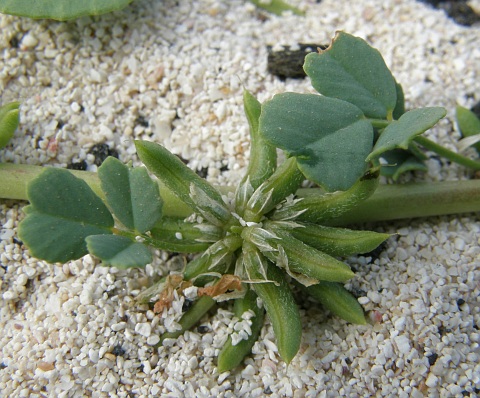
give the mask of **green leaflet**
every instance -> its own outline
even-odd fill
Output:
[[[43,18],[63,21],[89,15],[99,15],[126,7],[126,6],[134,0],[83,0],[79,1],[63,0],[0,0],[0,13],[22,16],[37,19]]]
[[[152,261],[152,256],[150,251],[144,244],[133,241],[130,239],[122,236],[110,235],[91,235],[86,238],[87,247],[89,252],[100,259],[107,265],[108,265],[120,268],[143,267],[144,266]]]
[[[392,178],[395,182],[403,174],[409,171],[422,171],[426,172],[428,169],[421,158],[416,157],[410,150],[394,149],[393,150],[387,151],[382,154],[382,160],[385,164],[381,166],[381,175]],[[380,166],[380,162],[375,160],[374,163]]]
[[[392,121],[381,134],[367,160],[371,160],[377,158],[386,151],[398,148],[407,149],[414,138],[433,126],[442,118],[446,115],[446,110],[441,107],[429,107],[425,108],[415,109],[405,113],[396,121]]]
[[[120,161],[113,157],[108,157],[98,169],[98,173],[101,183],[102,190],[104,191],[108,204],[115,215],[124,226],[141,234],[151,229],[161,217],[162,203],[158,186],[149,176],[145,168],[140,167],[136,168],[132,168],[125,165]]]
[[[13,136],[14,133],[18,126],[19,122],[19,112],[20,102],[13,102],[3,105],[0,109],[0,149],[5,147]]]
[[[480,120],[475,113],[468,109],[461,106],[456,106],[456,118],[459,129],[463,138],[474,136],[480,134]],[[480,155],[480,142],[476,142],[478,143],[472,145]]]
[[[304,15],[304,12],[303,12],[297,8],[292,6],[281,0],[271,0],[267,2],[259,0],[248,0],[254,4],[258,7],[266,10],[267,11],[277,15],[282,15],[283,12],[290,11],[297,15]]]
[[[81,257],[88,253],[85,238],[90,235],[105,234],[110,234],[114,224],[114,220],[106,206],[84,181],[74,176],[68,171],[60,169],[48,168],[29,184],[27,193],[30,204],[26,210],[27,216],[19,225],[19,237],[29,248],[33,256],[51,262],[64,262]]]
[[[326,96],[341,99],[355,105],[362,110],[366,117],[380,119],[391,118],[393,111],[397,106],[397,91],[396,82],[378,50],[371,47],[362,39],[350,35],[343,32],[338,32],[329,47],[319,53],[309,53],[305,59],[304,70],[311,80],[313,87],[320,93]]]
[[[260,117],[260,129],[261,133],[269,143],[286,151],[288,155],[296,157],[299,168],[308,179],[320,185],[329,191],[346,190],[358,180],[366,170],[367,164],[365,160],[373,147],[373,126],[365,119],[361,110],[354,105],[338,99],[309,94],[284,93],[277,95],[262,105],[262,113]]]

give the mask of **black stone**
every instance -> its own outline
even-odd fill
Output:
[[[143,115],[139,115],[135,121],[135,125],[136,124],[140,125],[144,127],[148,127],[149,125],[149,121]]]
[[[98,166],[100,166],[107,157],[112,156],[116,158],[118,158],[118,153],[116,150],[112,149],[106,144],[97,144],[92,147],[88,153],[93,155],[95,157],[94,164]]]
[[[303,66],[306,55],[312,52],[316,52],[318,48],[324,49],[328,46],[313,44],[299,44],[299,49],[292,50],[290,46],[285,46],[283,50],[277,51],[273,51],[272,46],[267,47],[268,52],[267,67],[268,72],[280,78],[280,79],[293,78],[300,79],[306,76]]]
[[[204,325],[199,325],[197,328],[197,332],[203,334],[204,334],[210,331],[210,328],[208,326]]]
[[[116,356],[124,356],[124,355],[126,352],[122,347],[121,345],[117,345],[113,348],[112,353]]]
[[[67,165],[67,169],[74,170],[87,170],[87,164],[84,160],[80,162],[74,162],[70,163]]]
[[[438,358],[438,354],[434,353],[433,353],[428,356],[427,357],[428,361],[430,366],[433,366],[437,360]]]
[[[467,1],[463,0],[458,1],[452,0],[417,0],[430,5],[435,8],[444,10],[450,18],[454,20],[458,24],[465,26],[471,26],[476,23],[480,22],[480,15],[475,12],[467,3]]]

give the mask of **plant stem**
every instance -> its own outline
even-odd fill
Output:
[[[0,198],[5,199],[28,200],[27,189],[28,184],[42,172],[46,167],[40,166],[20,164],[0,163]],[[164,214],[174,217],[184,217],[192,213],[192,210],[175,196],[168,188],[159,183],[161,196],[164,202],[163,209]],[[100,186],[100,181],[96,173],[84,171],[70,170],[75,176],[85,181],[100,198],[105,199],[105,198]]]
[[[403,184],[381,185],[372,196],[350,211],[339,217],[328,221],[328,224],[338,226],[350,224],[413,218],[467,213],[480,212],[480,180],[463,180],[459,181],[427,182]],[[301,197],[302,192],[298,192]]]
[[[444,147],[432,141],[425,137],[421,136],[417,136],[414,141],[423,146],[427,149],[432,151],[456,163],[474,170],[480,170],[480,162],[469,158],[459,154]]]
[[[480,180],[469,180],[465,181],[452,181],[387,185],[381,185],[377,190],[374,195],[354,209],[341,217],[330,221],[330,224],[341,225],[365,222],[372,222],[407,218],[424,217],[475,212],[480,212]],[[27,185],[46,167],[29,165],[6,164],[0,163],[0,198],[6,199],[27,200]],[[161,186],[160,190],[164,203],[163,214],[175,217],[186,217],[193,211],[182,202],[165,187]],[[86,181],[99,196],[104,197],[100,190],[100,184],[96,173],[81,171],[72,171],[74,175]],[[323,194],[322,190],[315,188],[299,189],[296,194],[300,197],[314,193]],[[233,191],[233,187],[219,187],[222,193]]]

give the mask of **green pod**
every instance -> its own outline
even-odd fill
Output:
[[[279,240],[272,241],[271,245],[278,244],[278,252],[267,252],[263,253],[272,261],[274,261],[280,266],[288,269],[292,276],[296,274],[318,281],[323,280],[333,282],[345,282],[354,276],[354,274],[348,265],[323,252],[312,247],[295,238],[291,234],[274,223],[265,222],[264,226],[267,230],[278,236]],[[287,258],[281,257],[283,252]]]
[[[302,200],[283,205],[280,209],[276,210],[269,219],[276,220],[288,220],[294,218],[298,221],[305,221],[314,223],[318,223],[338,217],[352,209],[372,195],[378,186],[379,169],[373,169],[364,174],[351,188],[345,191],[339,191],[332,193],[326,193],[322,195],[314,194],[310,194],[304,190]]]
[[[468,109],[461,106],[456,106],[456,118],[459,130],[463,138],[468,137],[475,135],[480,134],[480,120],[475,113]],[[473,144],[473,146],[480,155],[480,143]]]
[[[307,287],[305,289],[311,296],[317,300],[326,308],[334,314],[351,323],[363,325],[367,324],[363,309],[356,298],[339,283],[326,282],[322,281],[318,284]]]
[[[19,110],[20,102],[13,102],[3,105],[0,109],[0,148],[4,148],[8,143],[12,137],[19,124]]]
[[[232,340],[230,336],[227,341],[220,351],[218,358],[217,368],[219,373],[232,370],[241,364],[245,356],[249,355],[254,344],[257,340],[264,322],[264,317],[265,311],[263,307],[259,307],[257,303],[257,295],[253,290],[249,289],[243,298],[235,300],[234,307],[234,315],[241,320],[243,315],[247,311],[252,310],[255,314],[251,321],[251,334],[246,340],[242,340],[235,345],[232,345]]]
[[[234,235],[230,235],[226,237],[210,246],[203,254],[187,264],[184,273],[184,280],[190,280],[197,277],[202,274],[210,273],[214,272],[224,274],[227,270],[231,262],[230,260],[233,252],[240,248],[242,244],[242,239],[238,236]],[[197,281],[194,284],[199,285]]]
[[[330,227],[307,223],[299,227],[291,230],[292,235],[306,244],[315,248],[332,256],[347,256],[367,253],[375,249],[383,242],[391,236],[389,234],[366,231],[354,230],[343,228]]]
[[[300,346],[302,331],[300,314],[293,295],[282,271],[273,264],[268,263],[266,274],[268,280],[264,283],[256,283],[252,284],[252,288],[255,292],[262,300],[264,307],[273,327],[279,353],[282,359],[288,364],[298,352]],[[251,279],[264,280],[264,278],[260,271],[262,264],[257,263],[261,255],[254,246],[246,242],[243,247],[244,263],[245,270]]]
[[[201,227],[197,224],[185,222],[183,218],[168,217],[164,217],[151,229],[152,245],[162,249],[182,253],[193,253],[205,251],[212,243],[222,239],[222,231],[219,227],[209,224],[201,224]]]
[[[213,224],[219,226],[225,225],[232,218],[231,214],[223,200],[220,192],[190,169],[176,156],[171,153],[163,146],[150,142],[136,140],[135,145],[140,159],[151,172],[156,175],[162,183],[182,201]]]
[[[173,332],[169,332],[165,333],[161,336],[160,341],[157,346],[161,346],[164,340],[168,338],[177,338],[187,330],[191,329],[195,324],[199,322],[204,315],[214,306],[215,300],[208,296],[203,296],[194,302],[194,303],[183,315],[179,321],[181,329]]]
[[[272,176],[259,186],[255,191],[248,202],[244,214],[244,220],[248,222],[259,222],[263,215],[271,211],[283,200],[288,196],[296,192],[305,178],[298,168],[296,159],[293,157],[288,159],[276,169]]]
[[[265,141],[259,133],[259,119],[261,111],[261,103],[248,91],[244,89],[243,97],[245,113],[247,117],[250,129],[250,157],[247,172],[245,176],[240,183],[236,193],[236,213],[243,214],[247,202],[254,190],[258,188],[264,181],[272,175],[276,168],[277,157],[276,148]]]

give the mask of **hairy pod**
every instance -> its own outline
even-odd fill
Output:
[[[265,283],[255,283],[251,285],[253,289],[261,299],[271,322],[275,334],[278,350],[281,357],[287,364],[290,363],[298,351],[300,346],[302,332],[300,314],[292,293],[282,271],[272,263],[268,263],[266,274],[268,279]],[[257,249],[252,245],[247,243],[243,245],[244,266],[251,279],[262,280],[263,277],[259,270],[260,265],[255,262],[260,257],[254,254]]]
[[[349,322],[356,324],[365,325],[366,321],[363,309],[358,302],[356,298],[339,283],[325,282],[323,281],[318,284],[305,288],[308,293],[330,311],[341,318]]]
[[[241,320],[243,316],[247,311],[253,311],[254,315],[251,319],[251,333],[248,338],[240,341],[235,345],[232,344],[232,339],[230,336],[220,351],[218,358],[217,368],[219,373],[231,370],[240,365],[246,355],[250,354],[252,347],[257,340],[264,322],[264,315],[265,311],[263,307],[259,306],[257,300],[257,294],[251,289],[249,289],[243,298],[236,299],[234,305],[234,315]]]
[[[375,249],[383,242],[391,236],[389,234],[366,231],[353,230],[345,228],[341,228],[331,227],[307,223],[301,225],[301,227],[290,230],[292,235],[306,244],[332,256],[350,256],[350,255],[367,253]]]
[[[299,201],[295,201],[288,205],[284,205],[273,213],[270,218],[272,220],[287,220],[292,218],[292,214],[296,216],[296,221],[305,221],[315,223],[320,223],[338,217],[352,209],[372,195],[378,186],[379,170],[375,169],[367,172],[349,189],[345,191],[339,191],[332,193],[326,193],[322,195],[314,194],[307,194]]]

